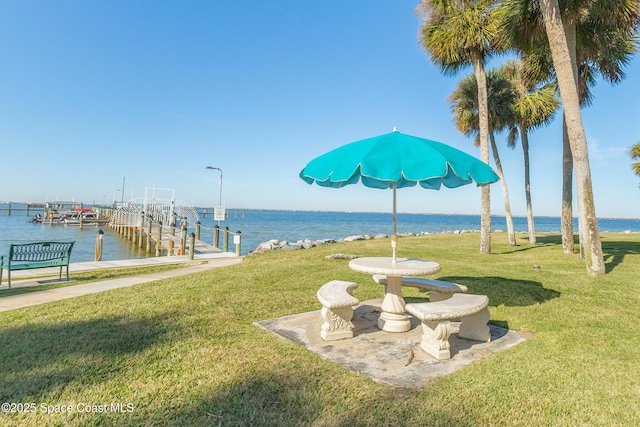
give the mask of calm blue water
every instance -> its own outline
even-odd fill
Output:
[[[305,239],[318,240],[328,238],[338,240],[352,235],[365,234],[392,234],[392,215],[387,213],[308,212],[304,211],[244,210],[228,209],[228,219],[220,223],[222,229],[228,227],[231,233],[241,231],[243,256],[254,250],[260,243],[273,239],[294,242]],[[29,218],[24,211],[13,211],[9,217],[6,210],[0,210],[0,254],[7,254],[9,243],[55,240],[72,240],[77,241],[72,253],[72,262],[92,261],[94,257],[96,234],[100,228],[105,232],[103,247],[103,260],[110,260],[145,257],[146,253],[137,249],[132,243],[117,236],[107,227],[87,226],[82,230],[75,226],[46,225],[28,223],[28,219],[39,211],[31,211]],[[471,215],[407,214],[397,214],[398,233],[434,233],[461,230],[479,230],[481,216]],[[599,219],[600,232],[640,232],[640,219]],[[535,222],[536,232],[558,232],[560,228],[560,218],[538,217]],[[215,222],[211,214],[206,218],[201,214],[201,241],[212,242]],[[506,230],[505,217],[495,216],[492,221],[492,229],[497,230]],[[517,232],[527,231],[526,218],[516,217],[513,222]],[[229,251],[235,251],[232,233],[229,239]],[[193,231],[193,224],[189,224],[189,234]],[[577,230],[577,220],[574,220],[574,229]]]

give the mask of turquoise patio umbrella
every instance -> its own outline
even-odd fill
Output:
[[[310,184],[315,183],[321,186],[337,188],[360,182],[367,187],[382,189],[393,189],[393,231],[392,240],[393,260],[395,263],[397,238],[396,223],[396,189],[418,185],[427,189],[439,190],[442,186],[453,188],[474,182],[478,185],[486,185],[498,181],[498,177],[489,165],[466,153],[443,143],[401,133],[394,128],[393,132],[354,142],[335,149],[310,161],[299,174],[300,178]]]

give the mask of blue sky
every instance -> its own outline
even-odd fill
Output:
[[[231,208],[367,211],[390,211],[392,193],[356,185],[337,190],[307,185],[297,175],[309,160],[340,145],[391,131],[395,127],[405,133],[440,141],[479,156],[471,141],[455,131],[446,99],[462,76],[444,77],[417,43],[419,20],[413,13],[418,0],[351,0],[347,2],[283,0],[257,1],[47,1],[0,1],[0,183],[0,201],[33,202],[61,200],[106,203],[122,199],[122,184],[125,177],[125,199],[142,198],[147,187],[173,188],[177,199],[196,206],[217,205],[220,173],[204,168],[209,165],[223,169],[223,203]],[[594,89],[595,103],[582,113],[589,145],[597,216],[640,218],[640,180],[631,171],[628,149],[640,139],[640,63],[637,56],[626,69],[628,79],[614,87],[603,83]],[[559,114],[551,127],[530,134],[533,208],[536,215],[559,216],[561,195],[561,122]],[[481,196],[475,186],[448,190],[403,189],[398,192],[398,211],[421,213],[479,213]],[[498,135],[514,215],[525,215],[522,149],[507,149],[504,135]],[[492,185],[492,212],[504,214],[503,201],[499,185]]]

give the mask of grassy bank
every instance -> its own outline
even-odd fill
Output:
[[[520,236],[518,247],[507,247],[505,234],[494,234],[494,254],[479,255],[479,234],[404,237],[399,244],[399,255],[437,260],[443,268],[437,277],[466,284],[471,292],[490,296],[491,323],[526,333],[528,341],[432,382],[424,391],[401,390],[375,382],[324,359],[297,344],[275,337],[252,322],[321,308],[315,296],[318,286],[334,278],[358,282],[357,296],[361,301],[379,297],[382,289],[367,276],[350,270],[346,260],[328,260],[325,255],[337,252],[371,256],[390,255],[388,239],[343,243],[299,251],[270,253],[246,258],[243,264],[0,314],[0,402],[35,403],[35,413],[0,413],[0,425],[157,425],[286,426],[565,425],[634,425],[640,417],[640,323],[638,319],[640,264],[640,235],[604,234],[603,243],[608,274],[603,277],[589,277],[578,255],[563,255],[558,236],[544,235],[533,248]],[[43,409],[61,410],[70,404],[73,412],[46,414]],[[423,297],[417,290],[407,288],[406,296]],[[111,404],[122,404],[122,412],[111,412]]]

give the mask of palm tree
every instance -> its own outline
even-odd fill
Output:
[[[515,95],[511,84],[496,71],[488,71],[487,76],[489,119],[489,134],[491,147],[496,165],[496,171],[501,183],[505,208],[505,214],[509,245],[516,246],[516,240],[506,180],[503,171],[498,150],[495,141],[495,131],[502,130],[514,122],[512,105],[514,101]],[[465,135],[475,137],[474,145],[479,146],[479,120],[477,94],[478,96],[477,82],[474,74],[470,74],[460,81],[455,91],[446,100],[452,104],[455,127]]]
[[[533,129],[548,124],[553,120],[560,103],[556,96],[557,88],[554,84],[550,83],[540,86],[538,80],[532,78],[533,73],[528,73],[526,69],[527,61],[509,61],[502,68],[505,75],[511,82],[515,90],[516,95],[513,104],[514,113],[517,129],[513,127],[509,139],[509,145],[514,146],[519,131],[524,157],[525,191],[527,210],[527,216],[529,244],[536,244],[535,229],[531,196],[529,149],[528,132]]]
[[[640,176],[640,141],[634,145],[631,149],[630,151],[630,155],[633,160],[638,160],[632,164],[632,168],[635,174],[639,176]]]
[[[566,127],[575,169],[581,241],[585,250],[585,258],[587,271],[593,275],[600,275],[605,273],[605,267],[594,202],[586,137],[582,120],[578,90],[578,84],[573,66],[576,62],[572,60],[567,37],[560,14],[558,0],[539,0],[541,12],[543,16],[564,109]]]
[[[546,50],[552,47],[557,49],[551,54],[558,78],[571,70],[578,95],[578,104],[585,105],[590,102],[588,87],[595,82],[594,74],[598,73],[611,82],[620,81],[623,77],[622,66],[626,64],[635,48],[634,39],[639,17],[638,0],[609,0],[605,2],[595,2],[588,0],[561,1],[564,20],[560,20],[560,9],[557,0],[506,0],[503,4],[506,17],[503,22],[511,43],[529,54]],[[594,206],[589,206],[588,198],[592,199],[590,178],[577,183],[578,192],[584,195],[578,197],[580,229],[581,252],[586,260],[588,270],[596,274],[604,273],[604,267],[598,260],[592,268],[592,258],[594,251],[601,254],[601,248],[597,249],[599,238]],[[572,183],[571,177],[575,155],[574,146],[569,137],[570,132],[575,139],[575,112],[571,111],[573,123],[569,124],[569,115],[564,115],[563,192],[562,226],[563,234],[563,247],[566,252],[573,252],[573,233],[571,205],[572,195],[571,189]],[[580,150],[581,176],[588,168],[588,154],[585,146]],[[567,46],[567,57],[562,58],[564,69],[558,70],[560,57],[557,42]],[[557,39],[549,45],[546,40],[547,33],[554,34]],[[583,249],[589,249],[589,257],[584,255]],[[547,31],[540,31],[544,24]],[[583,185],[587,185],[586,191],[582,191]],[[561,28],[563,35],[559,37]],[[586,201],[587,207],[582,208]]]
[[[618,24],[616,20],[615,8],[620,7],[624,9],[624,5],[611,5],[614,11],[614,15],[607,18],[609,22],[604,25],[597,13],[597,8],[581,7],[576,7],[576,11],[570,10],[567,14],[574,13],[578,17],[568,20],[571,24],[563,24],[572,36],[567,40],[576,40],[569,45],[570,49],[575,50],[571,57],[576,62],[574,66],[574,75],[577,80],[579,101],[581,106],[589,106],[592,102],[592,96],[590,88],[596,84],[598,75],[611,84],[615,84],[623,80],[624,76],[623,66],[629,63],[632,54],[636,49],[631,38],[631,28],[636,25],[629,22],[637,22],[638,0],[622,0],[628,7],[635,8],[636,12],[629,17],[621,16]],[[563,127],[563,179],[562,202],[562,233],[563,249],[565,253],[574,253],[572,202],[572,186],[573,158],[565,123]],[[584,233],[584,228],[580,228],[580,257],[585,258]]]
[[[472,65],[477,81],[478,93],[480,157],[483,162],[489,163],[488,139],[489,127],[488,119],[487,86],[484,64],[494,51],[497,34],[497,21],[495,17],[495,0],[422,0],[417,9],[417,13],[423,16],[420,39],[423,48],[430,53],[431,61],[440,67],[442,71],[448,74],[454,74],[464,67]],[[480,253],[491,253],[491,226],[489,185],[481,188],[481,230]]]

